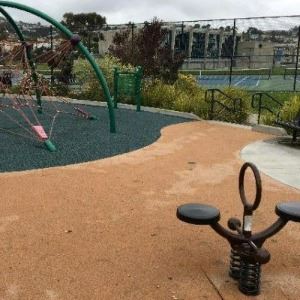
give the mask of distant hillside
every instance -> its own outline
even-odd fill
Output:
[[[17,24],[26,38],[30,40],[35,40],[39,38],[50,36],[50,25],[47,26],[40,23],[28,23],[20,21],[17,22]],[[0,18],[0,30],[2,33],[2,39],[7,37],[7,35],[11,38],[17,38],[15,32],[15,31],[5,18],[1,17]],[[53,28],[53,36],[59,35],[58,34],[55,28]]]

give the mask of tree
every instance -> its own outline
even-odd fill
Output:
[[[0,41],[5,40],[7,39],[9,35],[9,31],[8,30],[10,26],[6,19],[5,18],[0,16]]]
[[[232,31],[232,27],[228,25],[225,27],[225,31],[227,32],[231,32]]]
[[[94,30],[98,30],[102,28],[105,23],[106,25],[106,18],[101,16],[94,12],[92,13],[86,13],[74,14],[71,12],[64,14],[62,23],[72,30],[77,32],[80,33],[86,34],[88,32],[86,31]]]
[[[129,29],[121,32],[116,32],[113,39],[113,43],[109,48],[109,52],[114,56],[118,58],[125,64],[129,64],[136,65],[137,62],[134,60],[137,58],[136,55],[133,55],[133,51],[136,51],[136,49],[133,45],[136,39],[135,37],[134,40],[130,36],[131,33]]]
[[[205,24],[207,25],[203,25],[202,28],[205,29],[210,29],[211,27],[211,25],[209,24]]]
[[[84,42],[88,45],[89,49],[90,50],[97,47],[97,43],[94,41],[97,41],[97,35],[94,33],[99,32],[106,23],[106,18],[94,12],[90,13],[86,13],[74,14],[72,12],[68,12],[63,15],[63,19],[62,24],[68,27],[70,30],[79,34]]]
[[[9,34],[5,23],[0,23],[0,41],[5,40],[8,38]]]
[[[246,35],[248,40],[256,39],[260,39],[262,34],[263,34],[263,31],[258,29],[255,27],[249,27],[246,33]]]
[[[113,40],[113,43],[109,49],[110,53],[120,59],[122,63],[142,66],[145,75],[157,78],[160,78],[167,82],[172,82],[176,80],[179,67],[182,65],[184,57],[180,54],[173,53],[170,45],[167,41],[169,31],[162,27],[162,22],[155,17],[151,23],[146,22],[140,31],[132,30],[134,25],[130,24],[130,29],[116,34]]]

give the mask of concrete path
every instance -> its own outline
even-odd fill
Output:
[[[273,178],[283,183],[296,188],[300,190],[300,145],[293,145],[292,147],[290,143],[281,143],[277,142],[282,138],[275,138],[269,139],[262,141],[258,141],[250,144],[243,148],[241,152],[241,156],[243,160],[255,163],[258,167],[260,171]]]

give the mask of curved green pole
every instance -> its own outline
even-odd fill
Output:
[[[14,29],[18,35],[19,39],[22,43],[26,43],[24,36],[15,22],[11,16],[0,6],[0,13],[4,16]],[[25,45],[26,49],[25,47],[26,54],[32,73],[32,77],[37,86],[38,86],[38,77],[36,72],[34,63],[32,59],[31,50]],[[54,144],[48,139],[44,141],[44,143],[49,151],[53,152],[57,150]],[[39,109],[40,113],[42,111],[41,104],[41,91],[37,88],[36,89],[36,96]]]
[[[21,42],[24,43],[26,42],[24,36],[20,30],[16,23],[10,15],[1,7],[0,8],[0,12],[7,20],[9,22],[16,32]],[[36,85],[37,86],[38,80],[38,79],[35,68],[30,49],[27,46],[25,50],[26,51],[26,55],[28,59],[29,63],[32,73],[32,77]],[[36,90],[36,94],[37,102],[40,108],[39,108],[41,111],[41,93],[39,89],[37,88]]]
[[[107,102],[109,112],[110,124],[110,130],[112,133],[116,132],[115,120],[113,107],[113,103],[107,83],[101,70],[96,63],[94,59],[90,53],[83,44],[84,43],[80,42],[76,45],[83,55],[84,55],[91,65],[95,72],[98,80],[104,92],[105,97]],[[6,1],[0,1],[0,7],[3,6],[17,9],[22,10],[37,16],[45,20],[54,26],[62,32],[66,37],[70,39],[73,37],[73,33],[70,30],[60,23],[46,14],[40,11],[25,5],[14,2]]]
[[[7,20],[12,26],[16,32],[18,36],[20,41],[23,42],[25,42],[25,39],[22,33],[17,25],[10,15],[1,7],[0,6],[0,10],[1,14],[3,14]]]

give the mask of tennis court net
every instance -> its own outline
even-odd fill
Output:
[[[233,69],[231,73],[231,77],[247,78],[255,80],[267,80],[271,79],[272,72],[272,68],[260,68],[256,69]],[[230,70],[226,69],[227,70],[199,70],[199,80],[227,80],[230,76]]]
[[[295,74],[297,78],[300,74],[300,69],[292,68],[285,68],[284,71],[284,79],[291,79],[295,77]]]

